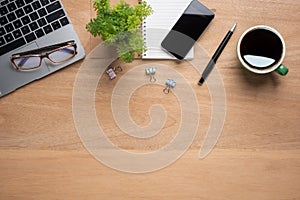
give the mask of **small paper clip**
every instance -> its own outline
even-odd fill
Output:
[[[146,68],[145,72],[146,70],[146,75],[150,76],[150,82],[155,82],[156,80],[155,76],[154,76],[156,72],[156,68],[152,67],[148,67],[150,68]]]
[[[171,79],[167,79],[167,81],[165,83],[166,86],[163,91],[165,94],[169,94],[170,90],[171,89],[175,87],[176,86],[176,82],[175,81]]]
[[[117,66],[119,67],[114,67],[107,70],[106,72],[108,75],[110,79],[111,80],[115,78],[116,78],[116,74],[117,72],[121,72],[123,70],[121,66]]]

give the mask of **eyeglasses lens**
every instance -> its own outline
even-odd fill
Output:
[[[75,47],[73,46],[68,46],[66,47],[53,52],[48,55],[49,59],[50,59],[54,62],[57,63],[65,61],[71,58],[75,55],[76,51],[75,53]]]
[[[41,59],[40,57],[34,56],[29,56],[27,57],[22,57],[14,59],[14,62],[17,67],[22,69],[27,70],[39,67]]]

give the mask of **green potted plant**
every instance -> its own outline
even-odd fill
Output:
[[[139,28],[141,25],[143,18],[147,17],[153,12],[152,8],[143,1],[132,6],[122,0],[117,4],[112,7],[110,4],[110,0],[94,0],[93,6],[97,14],[97,16],[90,21],[86,26],[87,31],[91,33],[94,36],[100,36],[105,43],[109,45],[115,45],[121,60],[128,63],[132,61],[135,57],[136,53],[139,54],[146,50],[141,32]]]

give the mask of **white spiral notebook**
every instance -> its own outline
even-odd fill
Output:
[[[144,59],[177,59],[167,52],[161,47],[161,43],[170,30],[180,17],[191,2],[193,0],[142,0],[148,3],[147,4],[151,6],[154,12],[143,21],[142,29],[145,45],[148,50],[140,56]],[[194,55],[194,48],[192,48],[184,59],[192,59]]]

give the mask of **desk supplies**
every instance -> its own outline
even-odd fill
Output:
[[[221,54],[223,50],[227,44],[233,33],[235,29],[237,24],[235,23],[231,29],[230,29],[221,43],[212,57],[205,69],[203,73],[202,74],[201,78],[198,82],[198,86],[199,85],[201,86],[205,81],[211,71],[215,65],[215,64],[217,61],[217,60]]]
[[[210,23],[214,18],[215,14],[209,9],[197,0],[193,0],[188,6],[167,35],[161,43],[161,46],[167,51],[178,59],[180,60],[184,59],[189,51],[191,50],[195,43],[200,37]]]
[[[121,66],[120,66],[117,67],[109,68],[106,72],[108,76],[110,79],[110,80],[114,80],[112,79],[116,78],[118,72],[124,71],[123,70]]]
[[[151,6],[154,12],[144,20],[142,25],[142,29],[144,40],[147,50],[140,56],[144,59],[174,59],[174,57],[164,50],[162,49],[161,44],[164,38],[168,33],[173,26],[180,17],[189,4],[190,4],[191,0],[165,0],[161,1],[157,0],[144,0],[147,4]],[[194,54],[193,53],[193,48],[185,58],[189,59],[193,58]]]
[[[77,53],[77,45],[75,41],[74,40],[70,40],[70,41],[65,42],[48,46],[28,51],[13,54],[10,58],[12,64],[18,72],[19,71],[31,71],[39,69],[41,67],[42,61],[46,57],[50,63],[51,61],[52,66],[62,63],[69,60],[74,57]]]
[[[171,89],[175,87],[176,85],[176,81],[175,81],[172,79],[168,78],[165,83],[165,89],[164,87],[163,91],[165,94],[169,94],[170,90]]]
[[[148,67],[148,69],[147,67],[145,71],[147,76],[150,76],[150,82],[156,82],[155,74],[156,72],[156,68],[152,67]]]
[[[1,1],[0,10],[0,85],[0,97],[8,94],[23,86],[47,76],[79,60],[84,58],[85,54],[84,49],[67,14],[61,1],[56,0],[50,1],[9,1]],[[59,64],[54,64],[43,60],[39,66],[35,66],[38,70],[28,70],[24,72],[25,67],[18,68],[24,71],[17,70],[10,60],[11,55],[60,43],[72,40],[74,40],[77,47],[77,54],[66,61]],[[26,65],[30,64],[27,60]]]

